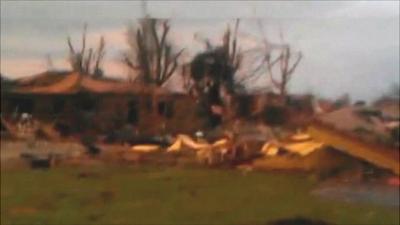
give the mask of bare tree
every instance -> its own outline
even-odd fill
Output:
[[[277,89],[280,96],[282,100],[286,99],[287,93],[287,87],[290,81],[295,70],[299,64],[302,58],[302,52],[294,52],[289,44],[284,44],[282,31],[280,34],[281,42],[279,45],[273,44],[268,40],[263,31],[263,23],[259,20],[258,22],[259,28],[264,39],[265,51],[265,55],[264,62],[266,63],[267,71],[269,75],[271,81],[274,88]],[[278,52],[278,57],[273,59],[274,52]],[[274,69],[278,64],[279,66],[275,71]]]
[[[73,71],[80,72],[84,72],[84,63],[83,56],[85,52],[87,24],[85,24],[83,29],[82,38],[82,47],[80,51],[76,51],[73,46],[71,39],[68,35],[67,40],[67,42],[69,47],[70,53],[69,57],[69,61],[73,70]]]
[[[236,19],[234,31],[233,36],[231,41],[231,33],[229,25],[224,35],[223,42],[223,48],[228,56],[228,60],[229,64],[233,66],[234,71],[233,72],[237,71],[240,65],[242,57],[242,55],[239,49],[238,48],[238,44],[237,37],[240,19]]]
[[[195,96],[207,114],[210,120],[210,124],[214,126],[220,123],[222,118],[222,112],[230,107],[230,102],[231,96],[235,94],[238,89],[237,84],[235,81],[235,75],[241,64],[242,56],[240,49],[238,47],[237,35],[240,20],[236,20],[233,32],[229,24],[222,37],[222,45],[214,45],[207,39],[202,38],[200,41],[205,44],[205,50],[194,57],[190,64],[190,72],[188,77],[186,73],[182,73],[184,76],[184,83],[191,94]],[[199,40],[199,36],[194,37]]]
[[[138,72],[137,79],[134,80],[149,84],[155,84],[161,87],[173,74],[178,66],[178,60],[184,49],[177,52],[174,51],[172,44],[168,42],[167,37],[170,30],[169,20],[163,20],[153,19],[148,17],[141,20],[137,29],[132,26],[128,28],[128,43],[130,47],[130,51],[124,55],[124,63],[132,70]]]
[[[258,53],[260,54],[255,61],[254,67],[255,68],[251,70],[241,79],[236,82],[240,83],[244,83],[249,81],[258,79],[266,74],[268,75],[270,79],[272,84],[272,88],[277,89],[280,96],[283,101],[286,97],[287,93],[287,87],[293,75],[295,70],[299,64],[302,58],[302,52],[294,52],[289,44],[284,43],[283,39],[283,35],[281,33],[281,43],[279,44],[270,42],[264,32],[264,28],[262,23],[259,19],[258,23],[260,32],[263,39],[263,47],[258,46],[254,48],[243,51],[242,54],[246,55],[247,54]]]
[[[93,50],[91,47],[87,52],[86,50],[87,28],[87,24],[85,24],[83,29],[82,38],[82,46],[80,50],[76,50],[73,45],[70,36],[67,37],[67,42],[69,49],[69,62],[71,66],[73,71],[78,72],[82,74],[91,75],[97,77],[103,76],[103,71],[101,68],[101,64],[105,54],[105,41],[103,36],[100,37],[99,44],[96,52],[93,52]]]
[[[270,55],[266,56],[267,69],[272,83],[275,88],[278,89],[280,97],[285,100],[287,93],[287,87],[289,83],[296,68],[300,62],[302,58],[302,52],[293,53],[290,46],[288,46],[282,50],[279,56],[274,61]],[[279,66],[277,74],[274,74],[273,69],[274,65],[276,65],[279,64]],[[280,77],[278,80],[275,76]]]
[[[101,64],[104,58],[105,54],[105,41],[103,36],[101,36],[99,42],[99,43],[95,56],[95,63],[93,71],[93,76],[98,77],[104,76],[103,75],[103,71],[101,67]],[[90,50],[88,58],[89,65],[87,65],[87,68],[90,68],[90,63],[92,52],[92,50]]]

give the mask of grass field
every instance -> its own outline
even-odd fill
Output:
[[[301,216],[314,219],[320,219],[335,224],[399,224],[398,208],[369,205],[351,204],[320,199],[309,194],[316,183],[312,178],[302,175],[251,172],[245,175],[238,171],[210,169],[191,169],[117,166],[96,166],[81,168],[58,168],[45,171],[35,171],[27,169],[5,170],[1,171],[1,224],[112,224],[266,224],[271,220]]]

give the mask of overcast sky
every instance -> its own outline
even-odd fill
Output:
[[[295,74],[290,87],[292,92],[300,93],[309,91],[327,97],[336,97],[347,92],[355,99],[371,99],[380,95],[394,83],[399,83],[399,1],[282,1],[257,1],[253,2],[229,1],[148,1],[147,6],[150,16],[171,19],[171,39],[176,45],[188,49],[184,59],[188,60],[203,48],[201,44],[193,39],[194,32],[218,42],[228,22],[233,24],[233,18],[242,18],[239,36],[242,49],[250,48],[262,37],[262,33],[272,41],[278,42],[280,30],[284,35],[285,41],[292,44],[293,48],[302,52],[304,57]],[[107,53],[105,68],[107,74],[121,77],[126,76],[126,69],[120,62],[120,55],[127,47],[125,41],[126,25],[143,15],[140,2],[119,1],[37,1],[5,1],[1,0],[1,73],[11,77],[19,77],[35,74],[46,69],[45,55],[50,54],[57,68],[68,68],[66,62],[67,51],[66,38],[69,34],[78,46],[83,22],[89,23],[89,44],[94,44],[100,35],[104,35],[107,43]],[[263,20],[264,29],[261,33],[257,20]],[[260,79],[257,85],[268,84],[268,79]]]

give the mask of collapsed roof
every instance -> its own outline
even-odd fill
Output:
[[[166,94],[167,92],[163,87],[135,84],[127,82],[104,78],[94,78],[89,75],[81,74],[77,72],[70,72],[63,71],[59,72],[46,72],[29,77],[16,80],[17,86],[11,90],[12,93],[23,94],[75,94],[81,92],[86,92],[98,94]]]
[[[375,112],[376,111],[365,109],[367,108],[362,108],[354,106],[348,106],[326,114],[321,115],[318,119],[322,122],[327,124],[331,124],[340,130],[347,131],[351,132],[361,128],[367,130],[372,131],[376,133],[381,134],[385,133],[385,127],[381,120],[379,119],[380,115],[374,115],[377,113],[379,114],[379,111]]]

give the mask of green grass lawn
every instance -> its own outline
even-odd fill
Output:
[[[315,219],[319,219],[336,224],[399,224],[398,208],[369,205],[351,204],[322,199],[309,195],[310,191],[317,183],[310,178],[302,175],[251,172],[246,175],[234,170],[196,169],[113,166],[82,168],[58,168],[45,171],[35,171],[27,169],[1,171],[1,224],[167,224],[265,224],[269,221],[300,216]]]

